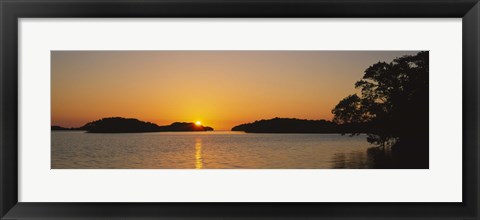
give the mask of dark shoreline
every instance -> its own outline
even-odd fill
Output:
[[[137,119],[133,118],[112,117],[108,118],[104,118],[94,121],[85,124],[84,126],[76,128],[66,128],[59,126],[51,126],[51,130],[83,130],[89,133],[138,133],[151,132],[190,131],[211,131],[215,130],[211,127],[201,125],[190,122],[175,122],[169,125],[160,126],[156,124],[149,122],[141,121]]]
[[[323,133],[327,134],[332,133],[344,134],[348,133],[352,134],[365,133],[371,133],[372,127],[367,123],[360,123],[338,124],[334,122],[325,120],[312,120],[292,118],[280,118],[276,118],[259,120],[249,123],[242,124],[236,126],[231,129],[233,131],[243,131],[247,133]]]

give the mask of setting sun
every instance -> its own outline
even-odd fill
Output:
[[[197,125],[201,125],[202,124],[201,121],[196,121],[195,124]]]

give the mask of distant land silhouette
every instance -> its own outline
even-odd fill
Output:
[[[66,128],[59,126],[52,126],[51,130],[61,131],[59,130],[83,130],[89,133],[131,133],[154,132],[169,132],[173,131],[177,132],[186,131],[211,131],[215,130],[211,127],[194,124],[196,123],[184,122],[175,122],[170,125],[160,126],[154,123],[141,121],[137,119],[131,118],[113,117],[105,118],[87,123],[83,126],[78,128]]]
[[[250,123],[243,124],[236,126],[231,129],[233,131],[243,131],[249,133],[365,133],[369,132],[368,127],[364,123],[338,124],[331,121],[323,120],[312,120],[292,118],[277,118],[279,117],[265,120],[258,120],[254,122]]]
[[[63,131],[76,130],[83,130],[79,128],[69,128],[53,125],[55,126],[51,126],[51,130],[59,131]]]

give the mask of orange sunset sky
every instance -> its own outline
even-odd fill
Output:
[[[51,99],[52,125],[67,127],[77,127],[101,118],[117,116],[137,119],[163,125],[179,122],[192,122],[199,121],[218,130],[229,130],[236,125],[262,119],[268,119],[276,117],[286,117],[306,119],[332,119],[331,109],[345,96],[358,92],[354,87],[354,83],[362,77],[364,69],[379,61],[391,62],[396,57],[416,54],[416,51],[180,51],[51,51]]]

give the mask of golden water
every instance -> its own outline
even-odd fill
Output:
[[[124,169],[215,169],[219,168],[246,169],[308,169],[341,168],[369,168],[372,163],[367,156],[366,150],[373,146],[367,142],[365,135],[350,137],[337,134],[249,134],[241,132],[170,132],[115,134],[95,134],[78,131],[53,131],[52,136],[51,167],[55,169],[107,169],[111,168]]]

